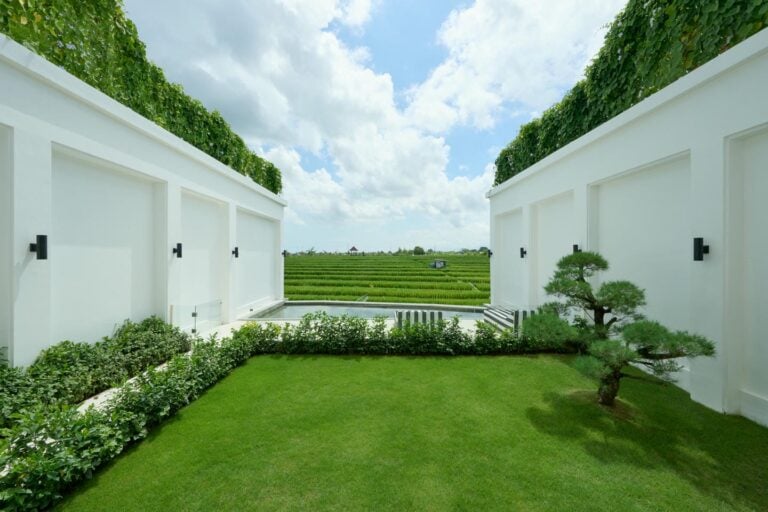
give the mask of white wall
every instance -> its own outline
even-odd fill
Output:
[[[596,218],[596,239],[590,240],[590,247],[599,252],[609,261],[610,269],[600,276],[604,280],[626,279],[636,283],[661,283],[665,285],[646,289],[646,314],[672,328],[681,329],[688,326],[690,317],[689,300],[691,273],[691,210],[690,159],[684,155],[614,177],[594,186],[595,205],[599,214]]]
[[[152,313],[172,321],[172,307],[207,301],[220,301],[214,310],[205,312],[210,322],[230,321],[237,317],[231,252],[238,230],[236,211],[241,208],[269,220],[277,234],[262,248],[273,256],[270,264],[254,269],[252,278],[277,283],[270,295],[261,294],[265,303],[282,300],[282,258],[279,254],[285,201],[270,192],[0,34],[0,243],[0,338],[10,339],[12,364],[29,365],[42,349],[65,338],[91,342],[111,333],[114,326],[125,319],[140,320]],[[28,247],[38,233],[49,236],[49,260],[37,260]],[[175,258],[170,249],[178,242],[183,242],[183,259]]]
[[[158,299],[160,282],[155,275],[155,217],[154,183],[147,179],[70,152],[56,151],[53,157],[52,201],[52,234],[49,241],[49,253],[51,273],[51,330],[62,339],[97,339],[109,333],[126,318],[142,318],[162,312]]]
[[[692,398],[718,410],[741,414],[768,425],[768,344],[758,319],[768,306],[765,284],[768,280],[768,201],[768,88],[768,30],[766,29],[490,191],[493,257],[504,260],[518,256],[505,240],[505,217],[514,212],[523,211],[523,231],[532,245],[519,284],[509,285],[517,270],[501,265],[492,266],[492,297],[495,304],[511,290],[530,287],[531,307],[548,300],[542,289],[558,258],[570,252],[572,243],[602,253],[612,266],[601,279],[628,279],[645,289],[648,303],[644,313],[671,327],[701,333],[717,342],[717,357],[692,359],[678,376],[680,385],[690,391]],[[692,259],[693,237],[703,237],[711,252],[701,262]]]
[[[239,257],[233,263],[235,267],[235,305],[238,311],[244,314],[264,303],[272,301],[279,296],[278,283],[273,277],[283,274],[278,271],[278,264],[281,260],[280,251],[280,226],[272,220],[238,209],[236,213],[237,217],[237,227],[236,242],[239,249]]]
[[[4,126],[0,125],[0,352],[0,357],[12,358],[9,352],[12,347],[10,342],[12,334],[12,286],[10,286],[12,273],[12,255],[11,251],[12,243],[11,194],[12,190],[11,177],[11,130]]]
[[[523,232],[523,211],[519,209],[499,216],[496,220],[495,228],[496,232],[495,238],[496,242],[491,264],[494,268],[498,267],[500,279],[499,284],[494,291],[496,295],[492,297],[492,303],[514,308],[523,308],[528,302],[527,292],[522,281],[524,260],[518,256],[521,247],[528,248],[526,237],[528,232]]]
[[[581,244],[575,233],[574,216],[574,199],[572,193],[566,193],[532,204],[532,243],[528,255],[532,263],[531,304],[539,305],[551,300],[546,294],[543,289],[553,274],[557,263],[561,257],[572,252],[573,244]]]
[[[734,378],[740,380],[739,393],[732,398],[749,417],[766,418],[762,402],[768,390],[768,338],[765,320],[768,303],[768,238],[768,203],[766,199],[768,191],[768,127],[764,127],[756,132],[733,140],[731,146],[731,168],[728,176],[730,200],[728,206],[730,216],[729,231],[732,236],[729,246],[732,250],[730,304],[731,336],[743,341],[741,349],[732,355]]]
[[[183,256],[179,261],[181,268],[181,294],[179,304],[182,308],[193,308],[198,305],[198,321],[210,322],[221,317],[222,313],[218,303],[223,302],[227,293],[227,285],[229,253],[227,230],[227,215],[226,204],[213,201],[185,191],[182,194],[182,232]]]

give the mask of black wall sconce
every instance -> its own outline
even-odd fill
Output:
[[[520,248],[520,257],[521,259],[526,257],[527,253],[527,251],[525,248],[521,247]]]
[[[487,254],[489,258],[493,256],[493,251],[489,249],[487,253]]]
[[[172,249],[172,253],[176,255],[177,258],[182,258],[182,243],[177,243],[175,247]]]
[[[704,257],[704,254],[709,254],[710,250],[709,245],[705,245],[703,237],[695,237],[693,240],[693,261],[703,261]]]
[[[288,253],[287,250],[283,250],[281,254],[282,254],[283,257],[287,257]]]
[[[232,256],[233,254],[235,258],[239,258],[239,247],[236,246],[232,251]]]
[[[573,244],[572,249],[573,249],[573,253],[581,253],[582,251],[578,244]]]
[[[36,260],[47,260],[48,258],[47,235],[36,235],[36,242],[29,245],[30,252],[36,253]]]

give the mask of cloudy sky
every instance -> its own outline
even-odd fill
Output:
[[[622,0],[124,0],[128,16],[136,23],[150,58],[163,68],[168,76],[211,109],[218,109],[252,148],[281,168],[286,201],[285,249],[345,250],[354,244],[361,250],[390,250],[417,245],[437,249],[475,248],[489,244],[489,207],[484,195],[493,182],[493,160],[521,125],[555,102],[583,75],[583,69],[601,46],[606,26],[626,2]]]

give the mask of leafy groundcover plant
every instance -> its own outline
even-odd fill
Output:
[[[112,335],[94,344],[63,341],[43,351],[28,369],[0,367],[0,428],[12,426],[17,418],[14,414],[39,405],[74,405],[93,395],[122,383],[145,369],[161,364],[177,354],[189,351],[191,347],[191,337],[154,316],[137,323],[126,321]]]

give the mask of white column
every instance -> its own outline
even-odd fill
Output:
[[[12,192],[11,165],[12,145],[11,130],[0,126],[0,358],[11,359],[13,323],[12,308],[12,208]]]
[[[278,229],[276,230],[275,251],[276,264],[275,267],[275,289],[275,300],[282,300],[285,298],[284,293],[284,271],[285,257],[283,256],[284,224],[282,217],[278,224]]]
[[[499,269],[497,264],[495,254],[490,257],[490,284],[491,288],[490,297],[490,303],[493,305],[498,305]],[[490,212],[490,230],[489,249],[493,255],[497,249],[497,231],[498,227],[497,222],[497,217],[494,212],[493,205],[491,205]]]
[[[532,245],[532,208],[530,204],[526,204],[522,208],[521,226],[522,232],[520,238],[521,243],[528,253],[525,258],[521,259],[522,270],[520,274],[522,279],[521,288],[521,297],[527,298],[527,304],[521,304],[526,309],[531,309],[532,299],[532,279],[534,266],[531,262],[531,256],[530,252]],[[519,254],[512,256],[519,257]]]
[[[716,357],[704,357],[691,360],[690,369],[690,390],[692,398],[716,410],[726,410],[727,360],[728,344],[738,343],[740,340],[726,340],[724,334],[724,267],[726,247],[724,241],[724,146],[722,138],[711,140],[698,140],[696,145],[691,148],[691,187],[692,227],[690,235],[691,273],[691,302],[689,326],[691,331],[708,337],[716,342],[717,352]],[[693,261],[692,251],[693,237],[702,237],[711,250],[702,261]]]
[[[588,184],[580,184],[574,188],[574,223],[576,230],[573,243],[578,244],[581,250],[588,250],[589,230],[590,191]]]
[[[538,284],[538,260],[539,256],[538,251],[540,250],[537,238],[538,228],[538,222],[537,205],[529,203],[524,206],[523,211],[524,227],[527,231],[526,241],[528,250],[525,267],[527,275],[526,283],[528,288],[527,296],[529,310],[534,304],[538,305],[537,289]]]
[[[240,259],[235,257],[232,252],[239,243],[237,236],[237,209],[235,203],[229,202],[227,205],[227,243],[229,254],[226,267],[226,275],[225,284],[223,292],[222,317],[222,322],[227,323],[236,320],[236,307],[237,307],[235,294],[236,290],[237,267],[240,263]]]
[[[51,212],[52,208],[52,152],[50,140],[16,128],[12,137],[12,161],[11,165],[12,181],[12,254],[11,299],[13,303],[13,334],[11,354],[11,364],[18,366],[31,364],[41,350],[47,347],[52,341],[50,329],[51,317],[51,274],[49,260],[37,260],[35,253],[30,252],[30,243],[34,242],[36,235],[49,235],[48,259],[56,258],[56,253],[50,249],[51,241],[56,234],[51,232],[52,224]]]
[[[180,186],[174,182],[169,182],[166,186],[165,205],[166,231],[163,243],[158,249],[161,253],[161,258],[165,266],[167,303],[168,309],[181,305],[182,299],[181,265],[183,260],[177,258],[172,249],[178,242],[182,242],[182,230],[181,207],[182,195]],[[178,319],[174,316],[173,321],[178,325]],[[177,310],[174,315],[178,314]]]

